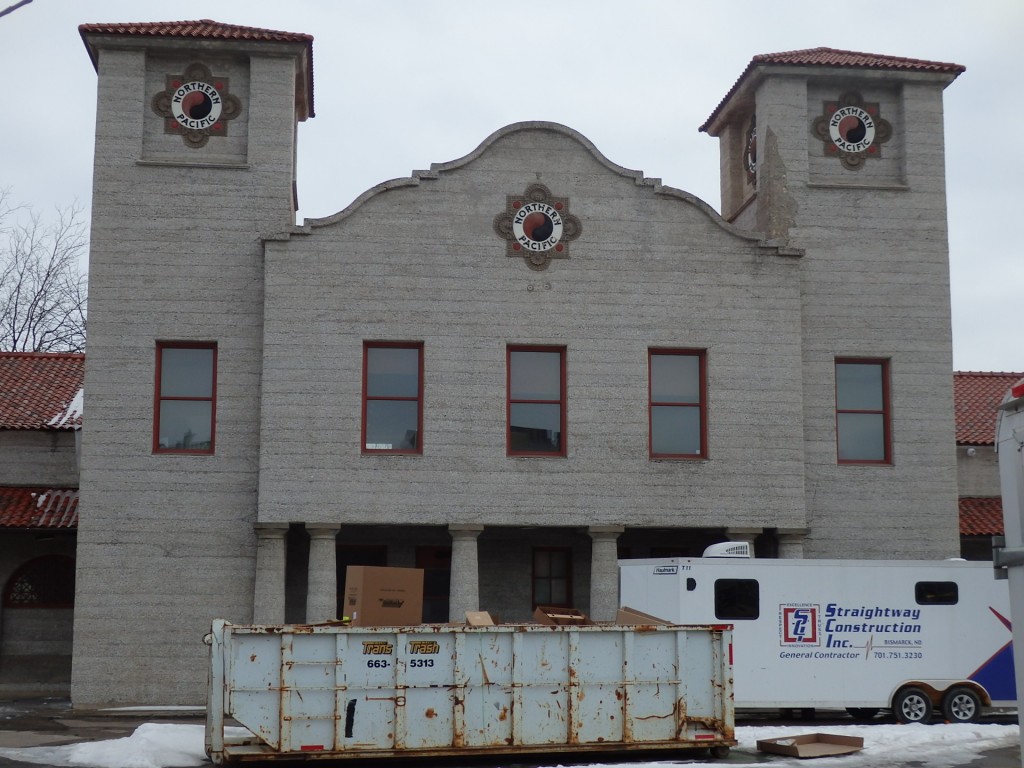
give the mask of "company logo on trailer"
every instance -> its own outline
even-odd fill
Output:
[[[792,604],[788,605],[780,605],[780,634],[782,646],[799,646],[804,647],[820,645],[820,635],[819,606],[810,604]]]

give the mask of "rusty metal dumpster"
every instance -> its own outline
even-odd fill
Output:
[[[322,625],[240,626],[218,620],[213,624],[206,740],[208,756],[217,764],[244,760],[390,757],[710,748],[715,756],[724,757],[734,742],[730,627],[505,625],[482,627],[446,625],[370,628]],[[225,723],[233,721],[251,731],[253,738],[225,738]]]

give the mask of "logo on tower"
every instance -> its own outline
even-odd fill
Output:
[[[167,75],[165,89],[154,96],[150,104],[154,112],[164,118],[164,131],[168,134],[182,135],[185,145],[194,148],[204,147],[211,136],[226,136],[228,132],[228,122],[238,116],[241,110],[240,100],[235,96],[230,94],[228,78],[214,77],[208,67],[200,63],[193,63],[180,75]]]
[[[843,167],[852,170],[859,170],[868,157],[880,158],[882,154],[882,145],[892,137],[892,128],[889,122],[881,118],[879,103],[865,103],[860,94],[855,92],[847,92],[835,101],[823,102],[823,114],[815,118],[812,124],[812,133],[824,143],[824,155],[838,157]]]
[[[523,195],[507,195],[506,210],[494,218],[494,228],[496,233],[507,241],[506,256],[523,257],[530,268],[538,271],[546,269],[552,259],[569,257],[569,243],[577,238],[582,230],[580,220],[569,212],[569,198],[554,198],[546,186],[539,184],[529,185]]]

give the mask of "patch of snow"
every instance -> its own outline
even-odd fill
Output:
[[[1015,746],[1021,733],[1017,725],[984,724],[823,726],[819,728],[810,723],[806,726],[737,727],[736,733],[739,744],[734,750],[771,764],[775,768],[813,768],[818,765],[839,768],[874,768],[878,766],[927,765],[931,768],[955,768],[975,760],[981,752]],[[14,748],[0,749],[0,757],[31,763],[74,768],[173,768],[205,765],[204,726],[189,724],[148,724],[140,725],[131,736],[119,739],[54,747]],[[859,752],[847,756],[804,759],[765,755],[756,751],[756,742],[761,739],[780,738],[815,732],[862,737],[866,746]],[[659,768],[681,764],[723,767],[724,761],[698,758],[658,762],[594,763],[595,768]],[[251,736],[247,728],[225,728],[225,736],[230,739]]]
[[[84,392],[83,388],[79,388],[73,398],[67,405],[62,412],[53,417],[46,425],[53,427],[62,427],[72,422],[79,417],[84,417]]]

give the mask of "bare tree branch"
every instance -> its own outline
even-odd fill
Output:
[[[80,270],[79,262],[86,249],[85,226],[81,219],[81,210],[77,205],[58,211],[55,221],[46,224],[29,206],[13,206],[10,202],[10,190],[0,190],[0,351],[85,351],[87,280]]]
[[[20,0],[20,1],[0,11],[0,17],[4,16],[11,13],[15,10],[32,2],[32,0]]]

